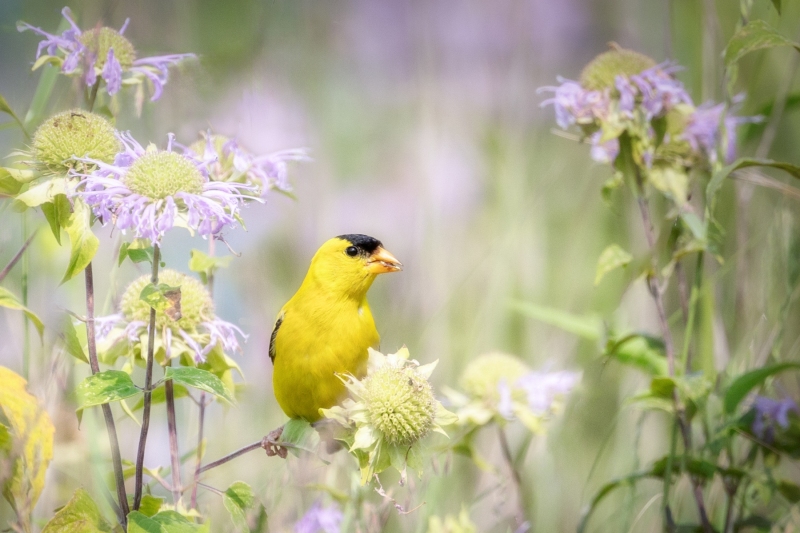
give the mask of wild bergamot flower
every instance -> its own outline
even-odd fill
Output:
[[[482,426],[493,420],[500,423],[518,418],[530,431],[537,432],[541,430],[541,423],[557,406],[557,401],[571,391],[580,379],[580,373],[568,371],[547,372],[535,371],[516,356],[497,352],[480,355],[468,365],[461,378],[460,383],[466,394],[447,388],[443,391],[453,407],[457,408],[458,424]]]
[[[172,358],[179,358],[183,364],[195,364],[205,361],[212,351],[221,350],[221,356],[241,350],[236,334],[246,339],[245,335],[237,326],[215,317],[213,300],[208,291],[199,280],[170,269],[164,269],[159,274],[159,284],[180,288],[180,305],[169,311],[156,311],[156,359],[161,361]],[[116,314],[96,319],[98,338],[108,343],[108,351],[115,353],[128,353],[141,354],[141,346],[146,346],[151,306],[140,298],[143,289],[150,284],[150,275],[144,275],[132,282],[124,292],[120,302],[120,311]]]
[[[88,163],[76,158],[88,158],[110,164],[122,147],[116,135],[116,130],[108,120],[100,115],[77,109],[72,109],[55,115],[40,125],[33,135],[29,154],[33,159],[32,164],[45,174],[64,175],[73,170],[85,172],[97,167],[92,163]]]
[[[20,22],[17,27],[19,31],[31,30],[46,38],[38,44],[37,57],[34,69],[48,62],[60,65],[62,73],[69,75],[79,75],[87,87],[92,87],[100,76],[105,82],[108,95],[115,95],[124,84],[141,84],[148,78],[153,86],[153,102],[159,98],[168,79],[168,68],[187,58],[195,58],[195,54],[177,54],[139,58],[133,45],[124,35],[130,19],[127,19],[120,30],[99,26],[83,31],[75,24],[69,7],[63,7],[62,14],[71,26],[59,36],[51,34],[29,24]]]
[[[184,153],[188,156],[201,160],[207,165],[209,176],[212,181],[227,181],[244,183],[253,187],[263,198],[272,188],[287,193],[292,190],[288,178],[288,161],[310,161],[306,150],[302,148],[285,150],[258,156],[252,154],[241,146],[237,140],[207,131],[201,134],[203,138],[185,148]]]
[[[446,435],[441,426],[455,422],[456,417],[445,409],[435,397],[428,379],[438,362],[420,366],[415,360],[408,361],[409,353],[404,346],[397,353],[385,355],[370,348],[369,353],[369,366],[367,376],[360,381],[351,375],[340,376],[353,397],[347,399],[339,406],[320,410],[324,416],[337,422],[346,428],[346,434],[338,438],[348,444],[350,450],[359,460],[362,484],[367,482],[372,476],[391,466],[402,472],[408,466],[420,470],[422,465],[421,440],[433,431]]]
[[[555,96],[542,102],[542,106],[553,104],[558,125],[565,130],[575,123],[592,145],[591,157],[600,162],[613,163],[619,154],[619,138],[624,132],[631,136],[634,160],[643,168],[659,170],[662,166],[681,167],[698,161],[717,162],[721,151],[724,161],[731,161],[735,155],[735,126],[751,119],[731,116],[723,104],[696,106],[682,84],[673,74],[681,68],[668,62],[658,64],[648,57],[633,51],[617,47],[598,56],[584,68],[579,82],[559,78],[560,86],[542,87],[539,91],[553,92]]]
[[[77,173],[82,179],[75,194],[83,198],[103,224],[112,222],[123,231],[130,229],[137,238],[148,239],[156,245],[166,232],[178,225],[197,231],[201,236],[217,235],[224,227],[238,223],[238,211],[251,188],[245,184],[210,181],[203,166],[193,159],[172,151],[172,133],[166,150],[159,150],[152,144],[146,150],[127,133],[119,133],[118,138],[122,141],[123,151],[117,154],[113,164],[90,158],[79,158],[83,162],[95,164],[99,168],[91,173]]]

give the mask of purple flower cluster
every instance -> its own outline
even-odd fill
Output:
[[[77,26],[68,7],[63,7],[62,14],[71,27],[59,35],[51,34],[29,24],[21,22],[18,26],[19,31],[31,30],[44,37],[37,47],[37,60],[46,49],[47,55],[58,58],[60,53],[64,55],[61,70],[64,74],[74,74],[82,72],[82,79],[86,86],[92,86],[96,83],[98,75],[105,81],[108,94],[113,95],[119,91],[122,85],[124,73],[129,73],[134,77],[149,79],[153,85],[152,101],[159,99],[168,80],[168,68],[185,59],[197,57],[193,54],[176,54],[135,59],[133,47],[123,36],[130,20],[128,18],[118,32],[105,28],[84,32]],[[93,47],[87,46],[87,41],[96,36],[88,32],[100,32],[105,30],[111,33],[110,42]],[[108,45],[107,52],[101,49]],[[105,57],[97,57],[99,52]],[[98,43],[101,38],[97,36]]]
[[[559,397],[567,395],[575,386],[579,380],[580,374],[568,371],[546,372],[532,371],[522,376],[510,385],[504,378],[498,383],[499,399],[497,410],[506,419],[514,419],[513,398],[513,390],[520,390],[524,391],[528,408],[536,415],[545,415],[552,409],[554,401]]]
[[[782,400],[777,400],[762,396],[758,396],[755,400],[754,405],[756,415],[752,425],[753,433],[758,437],[768,443],[773,442],[777,426],[786,429],[789,425],[789,413],[793,411],[795,414],[800,415],[800,409],[793,399],[787,397]]]
[[[204,362],[211,351],[220,344],[224,352],[229,354],[242,351],[237,335],[246,341],[248,337],[235,325],[215,317],[213,320],[200,322],[193,331],[178,330],[178,334],[190,351],[196,363]],[[130,343],[138,343],[143,335],[148,333],[149,326],[147,322],[136,320],[128,321],[122,312],[95,319],[98,340],[108,339],[112,345],[125,339]],[[173,338],[173,330],[170,326],[161,331],[161,340],[165,350],[166,358],[174,357],[175,345]],[[112,336],[116,329],[117,335]]]
[[[123,145],[123,151],[117,155],[113,164],[91,159],[80,160],[97,166],[97,170],[89,174],[75,174],[82,178],[74,194],[84,199],[103,224],[111,222],[122,231],[132,230],[136,238],[149,239],[155,246],[167,232],[179,222],[203,236],[216,235],[225,227],[237,224],[238,211],[252,188],[244,184],[210,181],[201,164],[197,166],[198,177],[202,180],[199,191],[174,190],[161,197],[151,196],[140,190],[132,190],[132,184],[127,179],[130,169],[144,158],[153,156],[154,152],[146,150],[126,132],[117,134]],[[184,159],[195,164],[192,160],[176,153],[174,157]],[[167,152],[172,153],[172,133]]]
[[[694,152],[714,163],[717,159],[717,152],[722,142],[726,161],[731,161],[735,156],[735,125],[752,119],[730,116],[723,105],[705,104],[697,108],[682,83],[675,78],[673,74],[681,68],[667,61],[631,76],[616,75],[613,89],[593,90],[582,87],[578,82],[559,78],[560,85],[540,88],[538,92],[552,92],[554,96],[543,101],[540,106],[553,105],[557,123],[563,130],[573,124],[602,129],[589,133],[588,140],[592,147],[591,156],[596,162],[613,163],[619,152],[618,137],[604,138],[605,129],[622,132],[637,121],[644,122],[644,127],[633,128],[638,132],[645,131],[651,142],[656,136],[650,123],[653,119],[662,117],[680,105],[685,104],[689,113],[685,130],[677,140],[685,140]],[[645,159],[653,158],[651,153]]]
[[[269,154],[257,156],[244,149],[236,139],[227,139],[218,147],[216,141],[217,137],[208,131],[204,134],[205,140],[203,152],[199,153],[190,147],[183,147],[185,155],[195,158],[203,162],[208,168],[209,176],[212,181],[236,181],[241,178],[244,182],[257,188],[263,197],[269,190],[274,188],[284,192],[290,192],[292,188],[288,180],[288,161],[311,161],[306,149],[300,148],[283,150]],[[231,165],[224,165],[225,161],[230,161]]]
[[[323,507],[317,500],[299,521],[295,524],[294,529],[295,533],[340,533],[340,528],[343,517],[341,510],[335,504],[328,507]]]

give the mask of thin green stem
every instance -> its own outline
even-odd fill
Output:
[[[30,321],[26,313],[23,316],[24,323],[23,334],[23,376],[26,380],[30,380],[30,349],[29,326]],[[28,308],[28,278],[30,266],[28,254],[23,253],[21,266],[22,270],[21,282],[22,298],[23,305]],[[22,216],[22,224],[23,240],[27,242],[29,239],[28,230],[28,211],[26,210]]]
[[[134,502],[133,510],[138,510],[141,504],[143,483],[143,466],[150,419],[152,388],[152,381],[154,354],[156,309],[151,307],[150,312],[148,334],[148,342],[143,404],[143,414],[135,469]],[[151,278],[151,284],[158,285],[158,274],[160,259],[160,246],[156,243],[154,247]]]
[[[698,302],[702,285],[704,257],[702,251],[698,256],[689,304],[689,310],[681,357],[681,366],[686,374],[690,371],[691,363],[691,355],[690,351]]]
[[[181,492],[180,459],[178,445],[177,430],[175,412],[175,405],[173,381],[171,379],[164,382],[168,425],[169,441],[172,475],[172,484],[173,502],[177,505],[181,497]]]
[[[498,434],[502,455],[510,472],[517,496],[517,512],[515,517],[517,524],[517,528],[520,528],[527,523],[528,529],[532,529],[530,520],[526,517],[526,507],[524,501],[522,482],[521,476],[514,463],[513,457],[506,434],[502,426],[498,425]]]

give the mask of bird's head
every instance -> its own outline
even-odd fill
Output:
[[[316,253],[312,261],[309,273],[328,290],[355,297],[363,297],[377,275],[402,270],[402,264],[382,246],[380,241],[370,236],[359,234],[347,234],[335,237],[324,243]]]

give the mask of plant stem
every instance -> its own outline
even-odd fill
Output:
[[[29,381],[30,367],[30,356],[29,319],[27,313],[22,316],[24,321],[23,336],[23,377]],[[28,305],[28,287],[29,259],[27,254],[22,254],[22,274],[21,279],[22,299],[22,303],[27,309]],[[23,239],[28,240],[28,211],[23,212],[22,223]]]
[[[38,230],[34,230],[34,231],[28,238],[21,248],[14,257],[13,257],[2,271],[0,271],[0,282],[7,276],[10,271],[20,259],[25,251],[31,243],[36,234]],[[25,230],[22,232],[25,233]]]
[[[199,403],[199,419],[197,445],[197,451],[191,497],[191,509],[196,508],[197,500],[197,492],[202,463],[202,448],[204,429],[204,421],[206,402],[205,392],[201,392]]]
[[[149,428],[150,418],[151,397],[152,393],[151,389],[153,368],[155,333],[156,310],[151,307],[150,311],[148,335],[148,341],[143,406],[143,415],[136,461],[135,474],[134,510],[138,510],[141,504],[143,481],[143,467],[147,436]],[[151,282],[154,286],[158,284],[158,272],[160,260],[160,250],[159,245],[155,243],[154,247],[152,267]]]
[[[262,447],[264,441],[262,439],[244,447],[213,462],[206,465],[196,471],[199,474],[226,463],[239,456]]]
[[[169,442],[171,465],[173,502],[177,505],[181,497],[181,487],[180,462],[175,411],[175,405],[173,381],[170,379],[164,382],[168,425]]]
[[[515,525],[519,528],[527,523],[529,529],[532,529],[529,521],[526,516],[525,511],[524,498],[522,490],[522,482],[521,477],[514,464],[513,458],[505,432],[502,426],[498,425],[498,434],[501,447],[501,451],[504,459],[511,474],[517,495],[517,512],[515,517],[517,524]]]
[[[92,111],[94,106],[99,88],[102,78],[98,77],[97,81],[95,83],[92,87],[87,101],[87,107],[89,111]]]
[[[120,523],[125,528],[129,510],[121,459],[119,444],[114,420],[110,405],[106,403],[101,406],[105,421],[110,445],[118,500],[121,514],[118,518]],[[84,270],[86,293],[86,309],[87,345],[92,375],[100,371],[96,347],[96,338],[94,312],[94,300],[93,267],[91,261]]]

